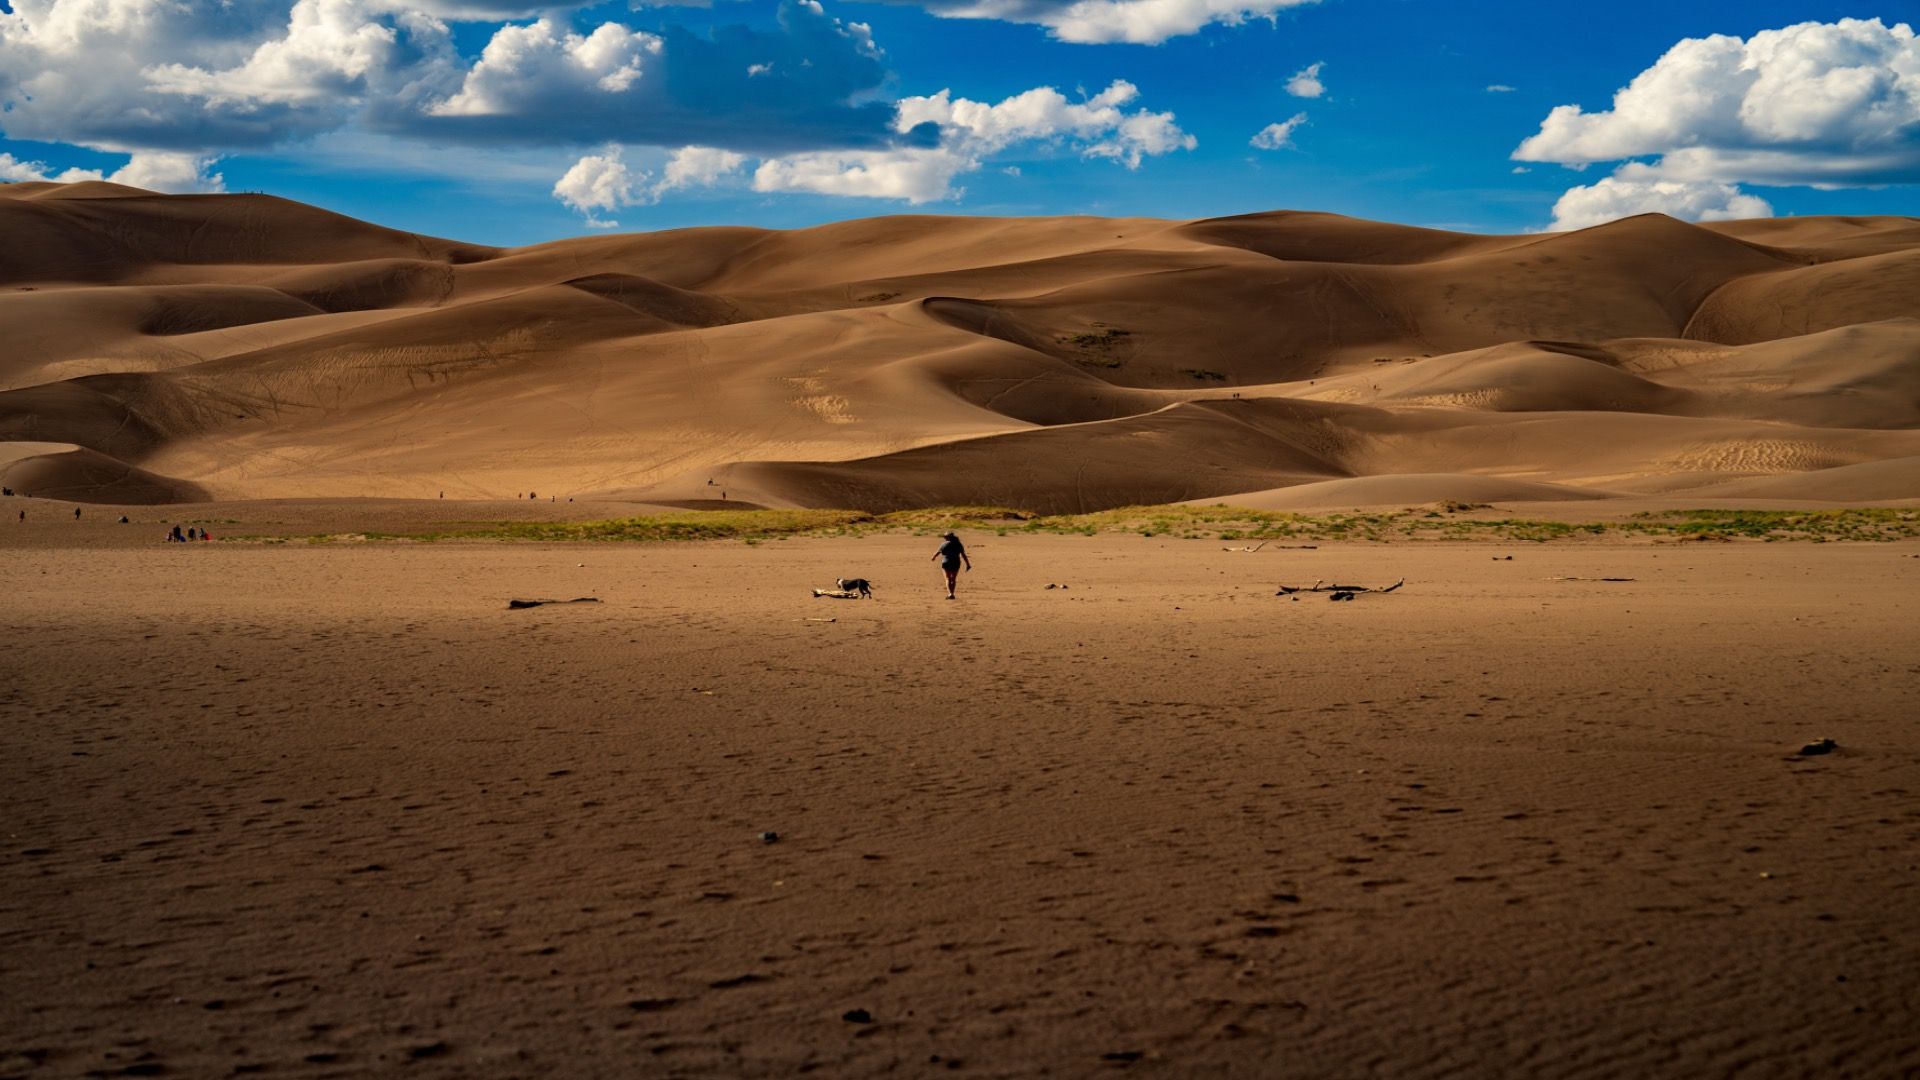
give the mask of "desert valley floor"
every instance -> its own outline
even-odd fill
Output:
[[[71,521],[0,529],[4,851],[0,856],[0,1076],[839,1076],[1903,1076],[1920,1069],[1920,664],[1913,650],[1920,544],[1335,543],[1253,553],[1156,536],[975,536],[959,602],[944,601],[926,536],[675,544],[158,544],[157,528]],[[1278,582],[1407,579],[1404,589],[1347,603],[1275,596]],[[877,582],[874,601],[815,600],[807,588],[857,570]],[[603,603],[508,611],[507,598],[583,596]],[[1831,737],[1834,754],[1798,756],[1806,741]]]

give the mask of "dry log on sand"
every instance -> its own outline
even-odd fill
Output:
[[[1404,578],[1390,585],[1382,587],[1375,587],[1335,584],[1328,584],[1321,580],[1308,587],[1294,587],[1281,585],[1276,595],[1291,595],[1305,592],[1329,594],[1329,600],[1350,601],[1360,594],[1367,593],[1382,594],[1394,592],[1405,584]]]
[[[567,600],[553,599],[510,599],[507,605],[509,609],[526,609],[546,605],[588,603],[599,603],[600,599],[591,597],[579,597]]]

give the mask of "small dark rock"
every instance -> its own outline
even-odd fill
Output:
[[[417,1060],[441,1056],[451,1051],[449,1045],[442,1040],[431,1043],[413,1047],[407,1051],[409,1057]]]
[[[776,831],[764,831],[758,834],[760,839],[763,843],[770,844],[777,842],[781,837]]]
[[[1823,738],[1805,745],[1797,752],[1802,756],[1812,756],[1828,754],[1833,752],[1838,748],[1836,742],[1830,738]]]
[[[1108,1062],[1124,1064],[1129,1064],[1140,1060],[1145,1056],[1144,1052],[1136,1050],[1128,1050],[1103,1053],[1101,1059]]]
[[[843,1021],[856,1024],[869,1024],[873,1022],[873,1017],[867,1009],[853,1009],[842,1014]]]

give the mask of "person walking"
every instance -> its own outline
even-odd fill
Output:
[[[942,544],[933,557],[933,561],[940,561],[945,574],[947,587],[947,599],[951,600],[955,599],[955,588],[958,574],[963,564],[967,570],[971,572],[971,563],[963,544],[954,532],[949,532],[944,535]]]

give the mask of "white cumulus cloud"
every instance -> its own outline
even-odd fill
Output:
[[[772,27],[731,26],[707,32],[666,24],[656,33],[601,19],[574,29],[562,0],[530,22],[491,26],[478,57],[463,57],[443,17],[494,19],[535,6],[514,0],[0,0],[0,136],[119,152],[171,152],[215,156],[343,133],[409,136],[446,144],[495,146],[710,145],[772,153],[827,147],[881,147],[897,141],[889,126],[894,109],[880,97],[890,73],[868,26],[831,17],[817,0],[782,0]]]
[[[1077,148],[1083,157],[1111,159],[1133,170],[1147,157],[1194,149],[1198,141],[1179,127],[1172,113],[1125,108],[1138,98],[1138,88],[1124,80],[1117,80],[1094,97],[1076,103],[1052,87],[1040,87],[991,103],[953,97],[950,91],[899,100],[893,126],[902,136],[931,126],[939,130],[939,144],[864,151],[828,151],[779,156],[762,161],[753,174],[753,188],[767,192],[798,192],[904,200],[917,205],[955,197],[954,179],[982,168],[988,156],[1018,144],[1045,143]]]
[[[1294,74],[1285,85],[1286,90],[1291,96],[1313,99],[1323,97],[1326,88],[1320,77],[1320,73],[1324,66],[1324,62],[1316,62]]]
[[[1904,22],[1888,26],[1878,19],[1842,19],[1831,23],[1807,22],[1741,37],[1724,35],[1682,40],[1614,94],[1611,109],[1590,113],[1573,104],[1557,106],[1511,156],[1517,161],[1558,163],[1578,168],[1597,162],[1627,162],[1606,180],[1569,190],[1556,206],[1555,227],[1572,227],[1643,210],[1657,210],[1698,221],[1772,213],[1765,200],[1740,192],[1738,184],[1833,187],[1920,183],[1920,41]]]
[[[645,171],[630,169],[624,161],[619,147],[610,147],[602,153],[582,156],[553,187],[554,196],[583,215],[589,225],[598,228],[611,228],[619,225],[616,219],[595,217],[596,212],[610,212],[646,201],[646,184],[651,175]]]
[[[1589,113],[1577,105],[1558,105],[1514,152],[1514,160],[1578,165],[1661,155],[1684,178],[1775,184],[1827,185],[1920,182],[1920,42],[1907,24],[1884,25],[1880,20],[1843,19],[1833,23],[1809,22],[1754,34],[1749,40],[1723,35],[1681,41],[1614,95],[1611,110]]]
[[[656,198],[667,191],[681,188],[710,187],[739,171],[747,160],[745,155],[724,149],[700,146],[680,147],[671,154],[664,168],[661,180],[653,189]]]
[[[216,159],[187,153],[153,152],[133,153],[126,164],[107,177],[111,182],[167,193],[216,192],[225,190],[224,176],[209,171]]]
[[[496,32],[464,79],[458,93],[430,109],[436,115],[521,116],[592,94],[621,94],[641,77],[645,66],[664,50],[661,37],[614,23],[603,23],[587,36],[569,31],[548,17],[523,26],[507,25]]]
[[[1713,221],[1771,217],[1773,212],[1771,205],[1759,197],[1741,192],[1736,185],[1718,182],[1693,182],[1662,179],[1654,170],[1630,166],[1614,176],[1568,190],[1555,203],[1552,229],[1561,231],[1580,229],[1643,213],[1660,213],[1688,221]]]
[[[830,195],[904,200],[917,205],[945,198],[952,193],[951,183],[958,174],[980,167],[975,159],[951,149],[935,147],[865,151],[800,153],[763,161],[753,174],[753,190],[765,192],[804,192]]]
[[[1172,112],[1127,111],[1124,107],[1138,99],[1138,87],[1125,80],[1117,80],[1086,102],[1073,102],[1051,86],[1035,88],[993,104],[953,97],[948,89],[926,96],[904,98],[896,104],[895,130],[904,134],[926,123],[939,127],[943,144],[976,157],[1022,141],[1078,141],[1087,156],[1112,158],[1136,169],[1145,157],[1193,149],[1198,141],[1179,128]]]
[[[8,153],[0,152],[0,182],[42,182],[46,181],[71,182],[86,180],[98,180],[103,178],[99,171],[70,168],[56,174],[50,171],[45,163],[19,159]]]
[[[582,215],[590,226],[598,228],[618,227],[618,221],[607,215],[624,208],[654,203],[668,192],[679,189],[711,187],[740,172],[747,159],[745,155],[720,148],[697,146],[680,147],[669,154],[657,182],[650,171],[627,164],[624,148],[617,145],[580,157],[553,187],[553,196]]]
[[[368,77],[382,74],[402,63],[399,27],[379,17],[386,12],[361,0],[298,0],[289,11],[285,36],[259,43],[242,64],[219,71],[177,63],[153,65],[145,70],[148,86],[155,91],[199,98],[211,108],[269,104],[309,104],[323,98],[357,95]],[[445,35],[445,29],[428,17],[404,15],[423,36]]]
[[[1269,124],[1257,133],[1249,140],[1249,144],[1256,148],[1267,150],[1277,150],[1293,146],[1292,135],[1295,130],[1306,122],[1308,116],[1303,112],[1294,115],[1285,121]]]
[[[1273,18],[1280,10],[1312,4],[1316,0],[934,0],[925,6],[944,17],[988,19],[1045,26],[1057,40],[1085,44],[1121,43],[1158,44],[1170,38],[1192,34],[1211,24],[1238,25],[1250,19]]]
[[[188,154],[165,152],[142,152],[131,155],[127,163],[110,174],[94,169],[69,168],[54,174],[44,163],[19,159],[8,153],[0,153],[0,182],[51,181],[66,183],[103,180],[118,184],[167,193],[217,192],[225,190],[223,176],[209,172],[215,159]]]
[[[12,138],[69,143],[101,150],[198,152],[265,145],[337,128],[371,100],[405,104],[442,75],[453,74],[451,37],[440,21],[383,0],[226,0],[218,4],[179,0],[22,0],[0,19],[0,129]]]

